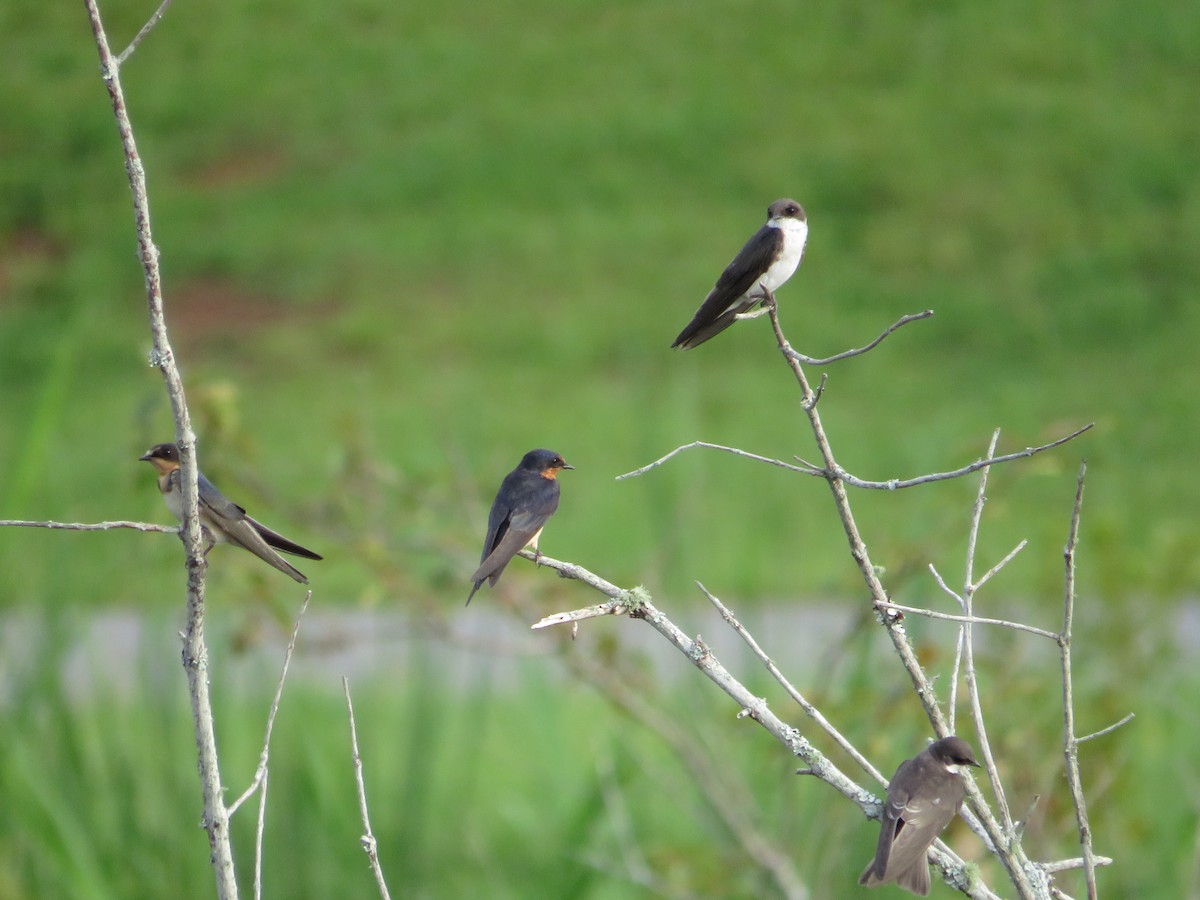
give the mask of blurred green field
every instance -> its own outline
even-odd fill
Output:
[[[1184,667],[1168,639],[1200,579],[1195,344],[1200,256],[1200,119],[1195,115],[1200,13],[1185,3],[979,6],[616,3],[388,4],[363,0],[337,8],[309,3],[175,5],[121,73],[148,177],[170,328],[209,477],[258,516],[328,557],[309,569],[320,605],[458,615],[497,481],[530,446],[553,446],[576,466],[542,549],[628,585],[643,583],[673,609],[701,603],[692,581],[751,604],[860,599],[862,591],[822,483],[699,451],[643,478],[611,479],[697,438],[785,458],[814,451],[765,321],[748,322],[686,355],[666,349],[773,198],[790,194],[805,204],[812,228],[806,262],[779,295],[784,326],[797,349],[820,356],[864,343],[905,312],[936,310],[865,357],[831,367],[821,411],[844,466],[864,478],[906,477],[974,460],[999,426],[1002,451],[1042,443],[1091,421],[1098,427],[1068,448],[993,473],[980,557],[987,566],[1023,537],[1031,543],[995,590],[1028,603],[1053,627],[1061,593],[1061,551],[1079,458],[1090,462],[1082,548],[1081,673],[1100,724],[1136,708],[1138,725],[1094,748],[1122,815],[1097,830],[1152,852],[1106,876],[1119,896],[1184,896],[1197,891],[1194,790],[1171,787],[1167,740],[1196,742],[1182,724],[1150,713]],[[139,454],[173,431],[159,375],[145,364],[149,340],[121,153],[82,8],[17,0],[0,8],[7,74],[0,87],[0,518],[169,520]],[[182,595],[179,548],[171,536],[5,530],[0,536],[0,610],[84,616],[92,608],[176,609]],[[927,562],[957,574],[974,483],[853,498],[871,554],[898,600],[935,602]],[[144,807],[177,827],[197,810],[185,726],[171,759],[159,759],[145,702],[131,701],[125,746],[56,707],[38,731],[14,719],[6,751],[52,767],[58,783],[79,766],[44,749],[112,754],[130,772],[176,764],[175,789],[153,788]],[[292,609],[275,574],[244,554],[217,550],[213,608],[234,633],[263,610],[285,621]],[[59,875],[76,881],[0,882],[0,896],[130,896],[159,878],[115,856]],[[329,846],[305,781],[331,775],[315,749],[273,796]],[[432,851],[409,896],[456,896],[478,888],[485,871],[444,873]],[[143,806],[121,778],[84,833],[129,827]],[[521,564],[501,584],[559,604],[584,601]],[[104,9],[114,45],[123,46],[153,8],[127,2]],[[520,852],[498,882],[522,897],[544,873]],[[574,871],[555,896],[619,896],[622,888]],[[338,885],[355,858],[353,808],[338,813],[348,840],[327,875]],[[762,885],[696,879],[682,893],[754,896]],[[197,896],[207,895],[201,835],[183,832],[172,854],[195,852]],[[563,727],[562,753],[587,755],[586,715]],[[597,800],[577,798],[550,830],[567,836]],[[30,838],[35,858],[52,837],[78,847],[49,815]],[[366,687],[364,720],[388,714],[388,686]],[[312,873],[281,865],[275,876],[335,897]],[[480,784],[534,784],[519,760]],[[721,841],[702,830],[677,837],[679,857]],[[11,808],[0,850],[8,856],[28,823]],[[1164,793],[1140,796],[1127,781],[1144,764]],[[492,700],[505,720],[524,710],[519,694]],[[765,793],[787,766],[769,746]],[[538,841],[542,823],[525,820],[515,840]],[[455,820],[412,823],[428,839]],[[261,711],[251,704],[245,741],[252,744]],[[490,829],[488,859],[508,860]],[[1035,738],[1053,748],[1053,715]],[[27,699],[54,677],[47,662]],[[393,753],[399,724],[374,753]]]

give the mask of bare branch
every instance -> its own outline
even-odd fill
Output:
[[[754,454],[740,449],[702,441],[695,441],[689,444],[678,447],[659,459],[638,469],[616,476],[617,481],[639,476],[651,470],[660,466],[674,457],[688,450],[700,448],[717,450],[756,461],[765,463],[807,475],[824,475],[823,470],[809,466],[797,466],[775,459]]]
[[[1086,460],[1080,465],[1067,542],[1064,551],[1065,573],[1063,626],[1059,643],[1062,671],[1064,728],[1063,745],[1067,780],[1076,816],[1088,900],[1096,900],[1097,890],[1092,836],[1081,779],[1078,755],[1078,741],[1075,734],[1075,715],[1073,705],[1073,682],[1071,649],[1075,594],[1075,573],[1076,555],[1086,472]]]
[[[771,841],[770,837],[760,829],[740,798],[746,790],[737,784],[733,772],[726,772],[705,745],[668,715],[653,706],[644,692],[632,688],[625,677],[606,664],[586,654],[564,654],[563,662],[574,672],[589,681],[620,709],[667,744],[688,770],[714,811],[751,858],[774,879],[781,895],[792,900],[808,900],[809,889],[795,869],[789,853]]]
[[[1077,738],[1075,741],[1076,745],[1104,736],[1114,731],[1127,724],[1135,718],[1135,713],[1130,712],[1118,721],[1107,727],[1082,737]]]
[[[622,615],[628,612],[626,604],[622,599],[614,599],[604,603],[570,611],[554,614],[546,617],[531,626],[534,630],[556,625],[571,623],[576,623],[583,620],[609,615]]]
[[[180,533],[180,526],[167,526],[158,524],[121,520],[108,521],[96,523],[65,523],[54,521],[0,520],[0,527],[31,527],[77,531],[103,531],[121,529],[129,529],[145,532],[156,532],[176,534]]]
[[[986,487],[991,467],[986,467],[981,470],[976,499],[973,505],[968,533],[963,590],[961,597],[962,608],[966,619],[961,626],[963,631],[963,667],[972,717],[984,764],[999,810],[1005,838],[1013,834],[1014,827],[1007,800],[991,748],[983,712],[973,654],[973,633],[971,621],[974,617],[973,602],[978,586],[974,578],[975,553],[986,499]],[[994,429],[986,454],[989,458],[994,456],[1000,433],[999,429]],[[1009,838],[1002,842],[997,835],[992,835],[996,845],[1008,853],[1013,842]]]
[[[807,765],[802,770],[822,780],[856,805],[870,818],[878,818],[881,806],[878,798],[861,788],[811,745],[799,730],[786,724],[770,710],[765,700],[755,696],[722,665],[701,638],[691,639],[654,606],[648,593],[642,588],[623,590],[577,565],[543,556],[539,557],[539,564],[555,569],[563,576],[584,582],[612,599],[624,603],[629,618],[643,620],[676,648],[707,677],[739,705],[739,718],[751,718]],[[941,845],[931,849],[931,860],[947,874],[947,881],[969,896],[981,900],[993,900],[996,896],[987,887],[968,877],[964,862]],[[542,620],[560,619],[564,622],[577,622],[572,613],[562,613]],[[879,779],[879,773],[868,764],[864,768]],[[968,823],[979,827],[973,816],[966,816]]]
[[[922,608],[907,606],[889,601],[880,605],[886,609],[890,609],[936,619],[964,623],[994,625],[1033,634],[1047,638],[1057,643],[1059,637],[1057,633],[1018,622],[999,619],[949,614]]]
[[[1045,872],[1051,874],[1079,869],[1084,867],[1085,861],[1081,858],[1074,858],[1053,862],[1041,863],[1040,866]],[[1114,861],[1112,858],[1103,856],[1094,856],[1092,862],[1097,866],[1107,866],[1112,865]]]
[[[823,469],[848,541],[850,552],[868,589],[873,604],[900,660],[912,682],[915,693],[938,737],[949,735],[946,717],[938,703],[933,688],[916,655],[899,616],[885,610],[890,598],[879,577],[879,571],[871,560],[851,510],[841,467],[837,463],[815,403],[816,397],[798,360],[787,352],[789,346],[782,330],[775,305],[771,303],[770,310],[772,325],[778,344],[802,394],[802,404],[818,448]],[[1045,876],[1029,865],[1019,845],[1012,847],[973,780],[968,775],[965,780],[972,811],[977,818],[966,817],[972,827],[981,826],[979,833],[990,843],[1008,873],[1014,887],[1021,897],[1046,896]]]
[[[142,41],[160,20],[173,0],[163,0],[162,4],[139,31],[124,51],[116,57],[116,63],[119,67],[130,57]]]
[[[866,772],[877,781],[886,785],[887,779],[825,718],[823,714],[800,693],[782,673],[749,632],[725,605],[701,583],[697,581],[697,586],[705,595],[718,611],[726,622],[743,640],[751,650],[763,663],[771,675],[785,690],[797,705],[825,731]]]
[[[269,779],[269,773],[265,768],[262,774],[257,816],[254,862],[253,892],[255,900],[262,900],[262,864],[263,860],[262,837],[265,832],[265,821],[268,795]]]
[[[343,685],[349,720],[349,727],[352,746],[352,754],[361,818],[364,828],[364,833],[360,840],[372,871],[382,900],[391,900],[378,857],[378,845],[370,825],[361,756],[359,750],[355,720],[349,687],[348,678],[343,676]]]
[[[1028,543],[1028,539],[1022,539],[1013,549],[987,571],[975,582],[974,587],[976,591],[983,587],[986,583],[1000,571],[1026,547]]]
[[[998,456],[991,456],[955,470],[925,475],[903,480],[871,481],[860,479],[838,468],[834,470],[836,477],[854,487],[868,489],[899,490],[930,483],[962,477],[995,465],[1031,457],[1035,455],[1062,445],[1085,433],[1094,427],[1094,423],[1089,423],[1064,436],[1046,444]]]
[[[204,635],[205,569],[198,509],[198,474],[193,433],[181,379],[166,331],[157,248],[153,241],[145,176],[119,78],[119,63],[112,55],[96,0],[84,0],[100,61],[101,77],[107,89],[122,144],[126,170],[132,198],[139,257],[142,266],[153,344],[151,359],[160,372],[171,403],[181,464],[181,534],[186,554],[187,586],[187,614],[182,661],[188,681],[204,810],[203,821],[210,847],[210,859],[216,882],[218,900],[234,900],[238,893],[229,832],[228,813],[224,805],[208,678],[208,652]]]
[[[831,468],[820,467],[796,457],[803,465],[796,465],[736,448],[703,441],[696,441],[676,448],[653,462],[632,471],[616,476],[617,481],[642,475],[686,451],[699,448],[716,450],[786,469],[800,474],[839,480],[853,488],[894,491],[931,483],[963,477],[988,467],[1030,457],[1065,444],[1092,429],[1095,423],[1089,423],[1064,436],[1045,444],[998,456],[990,456],[954,470],[924,475],[906,479],[894,479],[883,481],[863,479],[848,472],[836,464]],[[808,400],[814,405],[818,395],[812,391]]]
[[[868,344],[862,347],[848,350],[826,358],[812,358],[798,352],[788,344],[783,350],[799,363],[816,366],[823,366],[869,352],[900,328],[910,323],[928,318],[934,315],[933,311],[928,309],[916,314],[908,314],[902,317],[886,329],[876,338]]]
[[[312,591],[308,590],[297,616],[285,653],[281,671],[277,684],[275,694],[268,714],[264,739],[255,775],[250,785],[228,808],[228,813],[231,818],[243,804],[265,780],[268,769],[270,743],[274,724],[280,704],[286,678],[297,640],[301,622],[311,598]],[[261,831],[257,840],[261,847]]]
[[[259,797],[255,837],[254,870],[253,889],[255,900],[262,900],[263,842],[269,782],[269,771],[268,764],[270,743],[274,725],[291,659],[294,653],[301,621],[313,594],[308,590],[297,616],[286,650],[274,697],[268,715],[263,745],[255,775],[250,785],[242,795],[227,808],[230,819],[245,801],[257,790]]]

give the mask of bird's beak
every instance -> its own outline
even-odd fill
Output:
[[[153,458],[149,451],[138,458],[139,461],[151,461]]]
[[[568,464],[564,464],[561,468],[568,470],[573,470],[576,468],[573,466]]]

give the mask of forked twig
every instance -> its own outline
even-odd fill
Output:
[[[256,900],[262,897],[262,852],[269,773],[268,763],[271,738],[275,721],[280,705],[285,682],[298,637],[301,622],[313,594],[310,589],[306,594],[296,618],[286,650],[274,697],[268,713],[264,739],[257,768],[250,785],[227,809],[230,819],[245,801],[257,790],[261,789],[255,843],[255,864],[254,893]]]
[[[701,638],[690,638],[653,604],[651,597],[643,588],[623,589],[579,566],[541,555],[538,564],[554,569],[562,576],[583,582],[609,597],[611,602],[547,617],[532,627],[545,627],[556,622],[575,623],[595,615],[580,615],[585,611],[614,608],[613,603],[624,605],[624,613],[632,619],[644,621],[670,643],[707,677],[740,706],[739,718],[748,718],[758,723],[790,752],[806,764],[805,772],[827,783],[872,818],[879,817],[880,801],[873,794],[857,785],[809,742],[798,729],[783,722],[768,706],[765,700],[754,695],[724,667]],[[972,881],[967,872],[965,863],[941,844],[931,848],[931,858],[957,888],[976,900],[995,900],[996,895],[976,879]],[[868,762],[866,769],[882,780]],[[602,612],[596,615],[615,614],[615,612]],[[975,817],[968,817],[968,823],[972,824]]]
[[[118,66],[122,65],[132,54],[143,40],[161,19],[173,0],[164,0],[155,12],[139,31],[127,47],[115,58]]]
[[[694,449],[712,449],[755,461],[765,463],[804,475],[826,478],[835,478],[852,487],[863,489],[894,491],[966,476],[991,466],[1027,458],[1058,447],[1080,436],[1093,428],[1095,423],[1089,423],[1066,435],[1045,444],[997,456],[990,456],[953,470],[904,479],[874,480],[863,479],[837,466],[826,468],[801,460],[802,465],[796,465],[736,448],[704,441],[696,441],[678,447],[647,465],[614,477],[618,481],[642,475],[662,465],[683,452]]]
[[[809,357],[795,350],[788,344],[783,350],[799,363],[816,366],[825,366],[849,358],[864,354],[877,346],[898,329],[910,323],[928,318],[934,315],[933,310],[928,309],[918,313],[905,315],[887,328],[877,337],[869,343],[859,348],[850,349],[826,358],[815,358]]]

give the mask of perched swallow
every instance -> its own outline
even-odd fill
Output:
[[[202,474],[198,474],[199,514],[205,545],[205,556],[217,543],[229,543],[247,550],[300,583],[307,584],[308,579],[279,555],[276,550],[313,560],[322,560],[321,556],[271,530],[246,514],[244,509],[227,498]],[[180,459],[177,444],[163,443],[153,447],[138,459],[152,464],[158,475],[157,483],[169,509],[177,518],[182,519],[182,499],[180,487]]]
[[[671,346],[689,349],[705,342],[733,324],[740,315],[747,313],[786,282],[796,270],[803,256],[808,230],[805,211],[796,201],[784,198],[769,205],[767,223],[755,233],[724,271],[689,324],[681,332]]]
[[[962,766],[978,767],[972,748],[960,738],[952,736],[934,742],[913,758],[900,763],[890,783],[881,818],[881,830],[875,857],[859,878],[859,885],[874,886],[894,882],[900,887],[922,897],[930,893],[930,880],[926,854],[931,844],[955,816],[965,796],[965,788],[959,774]]]
[[[544,449],[534,449],[525,454],[518,466],[505,477],[492,505],[480,565],[473,575],[473,587],[467,599],[467,605],[486,579],[494,587],[510,560],[526,546],[532,546],[536,553],[539,536],[545,524],[559,507],[560,486],[556,479],[559,470],[574,469],[556,452]]]

